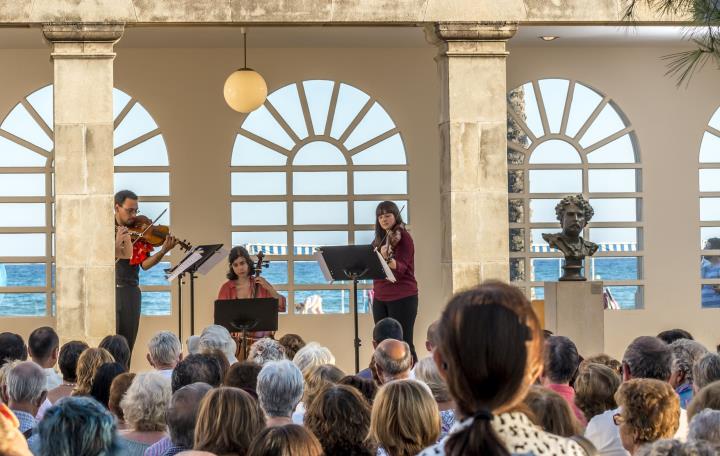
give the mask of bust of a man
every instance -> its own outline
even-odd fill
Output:
[[[594,215],[594,211],[587,200],[580,195],[564,197],[557,205],[555,209],[557,218],[560,222],[562,229],[562,233],[543,233],[542,237],[552,247],[561,251],[565,255],[564,275],[558,280],[587,280],[581,273],[583,259],[587,256],[591,256],[598,250],[598,245],[589,241],[584,240],[580,235],[586,225]]]

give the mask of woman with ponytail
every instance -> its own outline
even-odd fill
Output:
[[[490,281],[470,290],[455,295],[444,310],[438,328],[439,344],[433,355],[441,374],[446,380],[450,394],[456,403],[457,422],[449,435],[434,446],[422,451],[421,456],[447,455],[452,456],[508,456],[512,454],[552,456],[585,456],[585,451],[574,441],[547,433],[534,425],[523,412],[522,400],[542,370],[542,336],[539,322],[528,300],[518,288],[499,282]]]

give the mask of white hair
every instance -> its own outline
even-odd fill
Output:
[[[258,340],[251,345],[248,356],[248,361],[251,361],[261,366],[270,361],[279,361],[285,359],[285,351],[282,345],[278,341],[265,337]]]
[[[189,354],[198,354],[200,351],[199,345],[200,341],[200,336],[194,335],[193,335],[188,338],[186,342]]]
[[[693,384],[693,372],[692,368],[694,364],[702,358],[708,351],[704,346],[694,340],[686,339],[679,339],[669,344],[673,354],[672,369],[673,372],[680,372],[685,373],[686,383]]]
[[[689,426],[688,440],[704,440],[716,444],[720,444],[720,410],[705,409],[693,416]]]
[[[180,341],[176,335],[169,331],[160,331],[148,342],[148,349],[150,356],[154,363],[164,365],[173,365],[177,363],[182,351],[182,347]]]
[[[217,349],[221,350],[225,355],[230,365],[234,364],[238,361],[235,355],[237,347],[229,332],[225,327],[218,325],[210,325],[203,330],[200,337],[199,346],[199,350],[202,352]]]
[[[120,403],[125,419],[135,431],[162,431],[166,430],[165,421],[165,412],[170,402],[171,396],[171,380],[157,371],[137,374]]]
[[[35,362],[25,361],[13,366],[7,373],[5,379],[5,383],[9,399],[16,402],[29,403],[36,402],[46,390],[46,380],[44,372]]]
[[[302,397],[304,380],[301,372],[297,366],[288,360],[272,361],[266,363],[258,375],[257,382],[257,392],[260,406],[268,417],[289,417]]]
[[[328,364],[335,365],[335,358],[329,349],[316,342],[310,342],[298,351],[293,358],[293,362],[302,372],[313,367]]]

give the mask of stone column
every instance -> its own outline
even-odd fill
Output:
[[[78,24],[45,25],[42,32],[53,48],[51,56],[54,68],[55,218],[56,301],[56,328],[62,340],[79,339],[95,344],[106,335],[115,333],[115,308],[113,190],[114,153],[113,144],[113,47],[123,34],[124,24]]]
[[[428,39],[439,47],[437,58],[441,87],[439,128],[441,137],[441,212],[443,229],[442,246],[442,285],[445,296],[489,279],[509,280],[508,229],[508,186],[506,148],[506,41],[514,35],[517,24],[505,23],[438,23],[427,29]]]

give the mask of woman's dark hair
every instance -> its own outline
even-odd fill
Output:
[[[91,388],[90,395],[107,408],[109,402],[111,385],[114,379],[125,371],[124,367],[119,362],[114,362],[112,363],[106,363],[100,366],[96,371]]]
[[[374,233],[375,231],[375,237],[373,241],[373,246],[379,247],[386,235],[386,231],[380,226],[378,219],[380,215],[389,213],[394,215],[396,223],[394,227],[399,225],[404,227],[404,222],[398,206],[393,201],[384,201],[379,203],[376,209],[375,224]]]
[[[79,341],[70,341],[63,345],[60,350],[58,360],[58,365],[63,378],[66,382],[75,382],[77,377],[76,373],[77,367],[77,362],[80,355],[85,349],[89,348],[85,342]]]
[[[355,375],[347,375],[338,382],[339,385],[345,385],[353,387],[358,390],[371,406],[372,405],[378,389],[374,381]]]
[[[317,439],[310,431],[299,425],[292,424],[282,426],[265,428],[255,436],[248,449],[247,456],[321,456],[323,453],[322,447]]]
[[[582,434],[582,428],[571,408],[569,404],[564,398],[554,391],[538,385],[533,385],[523,401],[530,409],[532,413],[533,422],[547,432],[556,435],[564,437],[570,437],[574,435]]]
[[[285,348],[285,352],[286,356],[289,360],[292,360],[297,352],[306,345],[306,344],[302,337],[296,334],[288,333],[290,334],[286,334],[279,339],[279,343]]]
[[[244,258],[248,266],[248,276],[254,275],[255,271],[255,265],[251,258],[249,253],[245,247],[237,246],[232,248],[229,254],[228,259],[229,267],[229,271],[226,276],[230,280],[237,280],[238,278],[237,274],[234,271],[232,265],[237,259],[241,257]]]
[[[99,348],[103,348],[109,352],[113,356],[114,360],[124,366],[125,370],[128,371],[130,362],[131,354],[127,339],[121,335],[110,335],[103,338],[99,345]]]
[[[451,396],[455,399],[458,412],[463,416],[474,417],[471,425],[449,437],[445,445],[445,454],[452,456],[479,454],[491,456],[508,456],[509,452],[491,425],[491,412],[500,408],[507,409],[515,406],[522,400],[542,361],[542,350],[539,323],[527,299],[519,288],[499,282],[489,281],[476,288],[456,294],[450,301],[443,312],[438,329],[440,343],[438,347],[447,374],[446,379]]]

